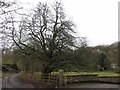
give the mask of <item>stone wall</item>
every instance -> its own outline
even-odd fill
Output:
[[[114,75],[113,77],[111,76],[100,77],[96,74],[94,75],[82,75],[68,76],[64,77],[65,79],[64,78],[66,85],[68,83],[72,83],[85,82],[100,82],[113,83],[119,83],[120,85],[120,76],[115,77]]]

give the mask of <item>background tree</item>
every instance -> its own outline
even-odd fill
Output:
[[[103,53],[100,53],[99,58],[99,62],[98,60],[100,68],[101,72],[102,71],[111,69],[110,68],[110,64],[108,59],[105,53],[101,52]]]

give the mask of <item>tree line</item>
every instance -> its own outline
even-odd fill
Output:
[[[88,47],[90,46],[85,47],[81,47],[75,50],[65,50],[64,53],[58,55],[56,59],[59,63],[54,64],[57,66],[51,71],[59,71],[57,70],[62,69],[67,72],[72,71],[78,72],[83,71],[115,71],[119,67],[116,65],[116,68],[112,68],[111,64],[119,64],[118,63],[118,55],[117,57],[118,52],[118,48],[119,47],[110,45],[108,46],[104,46]],[[7,50],[5,54],[3,54],[3,62],[6,61],[12,61],[12,63],[14,63],[18,65],[19,69],[24,70],[24,71],[33,73],[36,72],[42,72],[42,70],[44,66],[42,62],[44,62],[43,61],[31,55],[25,55],[17,49],[18,50],[7,52]],[[114,51],[117,50],[116,52]],[[113,47],[115,48],[112,48]],[[43,59],[44,61],[44,58]]]

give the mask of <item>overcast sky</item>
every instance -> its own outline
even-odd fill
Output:
[[[59,0],[63,3],[65,10],[65,12],[69,18],[73,20],[77,27],[76,28],[77,35],[81,37],[87,37],[89,42],[90,47],[91,46],[111,44],[117,41],[118,41],[118,1],[120,0]],[[38,2],[46,2],[50,3],[54,1],[55,0],[19,0],[20,2],[25,3],[30,3],[30,6],[29,4],[25,4],[24,7],[30,9],[31,7],[35,7]]]

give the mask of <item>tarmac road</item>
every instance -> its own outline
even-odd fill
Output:
[[[65,86],[61,87],[64,88],[119,88],[120,90],[120,85],[116,84],[112,84],[102,83],[80,83],[78,84],[69,84]]]
[[[16,77],[21,73],[17,74],[16,74],[2,79],[2,88],[36,88],[31,84],[25,83],[20,80],[17,78]]]
[[[38,88],[39,87],[35,87],[33,84],[31,84],[25,83],[20,80],[17,78],[16,78],[20,73],[13,75],[6,78],[3,78],[2,81],[2,88]],[[117,84],[113,84],[99,83],[81,83],[77,84],[69,84],[62,87],[63,88],[119,88],[120,90],[120,86]],[[38,86],[40,87],[39,88],[43,88],[42,86]]]

